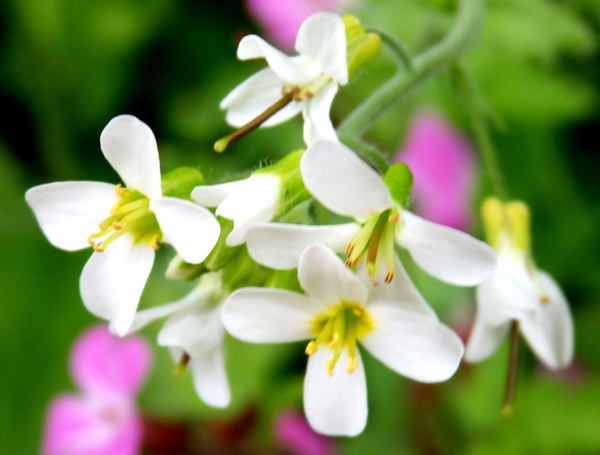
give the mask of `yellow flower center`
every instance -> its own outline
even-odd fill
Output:
[[[364,254],[366,254],[366,270],[373,285],[378,285],[374,278],[381,266],[382,260],[385,259],[387,270],[385,278],[385,282],[390,283],[394,276],[394,256],[395,234],[400,219],[398,209],[388,209],[381,213],[371,215],[363,225],[361,230],[349,244],[346,249],[346,265],[349,267],[355,266],[361,259]]]
[[[109,217],[99,223],[99,232],[91,234],[88,238],[88,243],[93,246],[94,251],[101,252],[105,250],[109,244],[121,236],[127,233],[133,234],[137,241],[144,241],[150,244],[154,249],[158,249],[162,236],[155,214],[149,208],[149,199],[138,191],[123,189],[119,183],[115,189],[120,198],[116,205],[111,208]]]
[[[344,349],[348,349],[349,356],[347,366],[347,371],[352,374],[358,363],[356,355],[356,341],[366,335],[373,329],[374,323],[368,312],[358,303],[341,301],[343,302],[332,306],[326,311],[316,316],[311,325],[316,338],[308,343],[305,353],[310,356],[315,353],[321,344],[326,345],[333,353],[332,359],[327,362],[327,370],[329,375],[333,375],[333,369]]]

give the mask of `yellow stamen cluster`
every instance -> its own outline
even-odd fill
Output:
[[[284,85],[281,91],[283,97],[291,93],[293,101],[300,101],[313,98],[317,92],[323,88],[332,78],[326,74],[321,74],[319,77],[312,81],[302,84],[294,84],[292,83]]]
[[[351,302],[342,302],[332,306],[325,312],[317,316],[312,322],[312,329],[316,338],[308,343],[305,351],[308,356],[312,355],[318,350],[320,345],[324,345],[332,351],[333,355],[332,359],[327,362],[327,371],[329,375],[333,375],[333,370],[344,349],[348,349],[347,372],[352,373],[358,364],[358,359],[356,355],[356,341],[363,337],[373,329],[373,322],[369,314],[360,304]]]
[[[158,242],[161,240],[161,234],[156,217],[153,212],[149,209],[149,199],[137,191],[132,191],[123,189],[120,184],[116,186],[115,190],[120,199],[118,203],[110,209],[110,216],[99,224],[100,231],[90,235],[87,240],[96,252],[103,252],[109,244],[126,233],[133,233],[137,239],[146,241],[155,249],[159,248]],[[99,241],[102,237],[105,240]]]
[[[385,278],[386,283],[391,282],[395,274],[394,269],[394,254],[395,236],[400,218],[398,211],[395,209],[388,209],[381,213],[372,215],[368,218],[355,238],[347,245],[346,252],[347,259],[345,264],[349,267],[355,266],[366,252],[367,257],[366,270],[373,285],[379,284],[374,278],[381,266],[382,260],[385,260],[387,271]]]

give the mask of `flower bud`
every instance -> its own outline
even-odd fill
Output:
[[[361,68],[367,65],[377,57],[381,48],[381,40],[378,34],[372,33],[367,33],[364,28],[360,25],[359,19],[352,15],[344,15],[342,18],[346,27],[347,49],[348,75],[350,78]]]

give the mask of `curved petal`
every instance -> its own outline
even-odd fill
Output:
[[[94,252],[84,267],[80,280],[80,291],[84,304],[89,311],[97,316],[110,321],[110,328],[113,333],[122,336],[127,333],[132,322],[145,284],[152,268],[155,254],[151,247],[143,243],[134,243],[133,237],[127,234],[116,240],[102,253]]]
[[[148,372],[151,361],[151,350],[144,338],[138,337],[118,338],[111,334],[106,325],[97,325],[86,331],[77,341],[71,355],[70,364],[73,378],[79,387],[87,392],[108,396],[112,396],[116,394],[132,399],[136,395]]]
[[[246,179],[212,185],[202,185],[194,188],[191,193],[191,198],[200,205],[207,207],[215,207],[222,203],[231,193],[241,188],[245,185]]]
[[[135,189],[151,199],[162,196],[160,166],[157,145],[153,132],[146,124],[135,117],[130,115],[121,115],[112,119],[103,130],[100,137],[101,148],[105,157],[122,179],[128,188]]]
[[[466,362],[474,363],[482,361],[491,355],[500,345],[506,336],[510,328],[510,324],[508,321],[499,325],[491,325],[486,322],[482,316],[480,311],[478,311],[471,333],[468,340],[464,357]]]
[[[303,290],[312,297],[318,300],[324,305],[337,304],[343,301],[364,304],[367,299],[367,289],[354,274],[335,253],[326,247],[317,244],[309,247],[303,252],[300,258],[298,268],[298,276],[300,284]]]
[[[313,336],[311,329],[311,322],[314,318],[323,308],[321,304],[306,296],[285,290],[247,287],[233,292],[225,303],[222,316],[224,325],[227,331],[240,340],[258,343],[273,343],[299,341],[309,339]]]
[[[374,321],[375,327],[364,339],[359,340],[371,354],[397,373],[418,381],[427,383],[443,381],[452,376],[458,367],[464,351],[464,346],[457,334],[433,317],[411,311],[406,311],[393,304],[383,303],[375,303],[367,307]]]
[[[381,267],[374,280],[382,284],[375,286],[371,285],[370,278],[365,271],[364,261],[359,267],[357,274],[368,289],[368,302],[367,307],[373,304],[383,304],[395,306],[404,310],[418,312],[437,319],[437,316],[433,310],[426,302],[412,282],[405,270],[400,260],[396,257],[394,263],[394,267],[395,275],[390,283],[384,283],[385,276],[387,272],[386,267]]]
[[[317,226],[299,225],[278,223],[256,225],[249,229],[246,239],[246,246],[251,257],[260,264],[270,268],[281,270],[297,268],[300,256],[307,247],[314,244],[324,244],[336,252],[343,252],[348,244],[360,230],[360,226],[355,223],[350,223],[337,225]]]
[[[332,377],[328,374],[326,366],[334,354],[327,348],[319,348],[309,359],[304,384],[304,408],[307,419],[311,427],[316,431],[322,434],[332,436],[356,436],[362,432],[366,424],[368,412],[366,382],[363,364],[359,351],[355,351],[358,363],[354,372],[348,373],[347,369],[348,353],[347,348],[343,351],[334,368]]]
[[[190,304],[187,302],[179,301],[150,308],[136,312],[134,319],[128,331],[127,335],[128,335],[141,329],[150,323],[156,320],[168,316]]]
[[[315,94],[313,98],[305,101],[303,109],[304,125],[304,140],[309,147],[320,140],[325,140],[337,142],[338,139],[330,119],[330,108],[337,91],[337,84],[331,81]]]
[[[313,15],[306,20],[300,28],[297,37],[295,48],[298,52],[320,66],[325,73],[333,77],[338,84],[345,85],[348,81],[348,72],[346,52],[347,42],[344,22],[340,16],[331,13],[322,12]]]
[[[33,211],[40,226],[50,243],[59,248],[69,251],[79,250],[90,246],[87,240],[90,235],[99,231],[98,223],[108,218],[110,209],[118,202],[119,197],[116,193],[114,185],[98,182],[57,182],[33,187],[26,192],[25,199]]]
[[[282,88],[287,83],[269,68],[264,68],[240,84],[221,101],[220,108],[227,110],[226,121],[231,125],[239,128],[255,118],[282,98]],[[264,127],[272,126],[283,122],[298,114],[303,106],[303,102],[291,102],[286,106],[260,125]]]
[[[202,400],[210,406],[221,408],[228,406],[231,399],[231,394],[228,382],[225,366],[225,357],[222,345],[217,347],[208,354],[200,357],[192,357],[189,365],[193,374],[195,390]]]
[[[289,57],[269,44],[261,38],[255,35],[247,35],[240,42],[237,53],[238,59],[245,60],[259,58],[265,58],[271,69],[283,80],[287,82],[300,84],[315,80],[322,72],[322,68],[318,65],[316,65],[304,58],[294,57]]]
[[[542,310],[540,319],[528,318],[520,320],[520,328],[523,335],[535,353],[548,367],[556,369],[568,366],[571,362],[573,357],[574,341],[573,321],[566,298],[557,284],[547,273],[538,270],[538,278],[548,300],[548,303],[540,303]]]
[[[442,281],[459,286],[474,286],[484,281],[492,275],[496,267],[496,255],[492,248],[484,242],[478,240],[463,232],[427,221],[405,210],[401,210],[401,224],[397,236],[397,240],[400,245],[408,250],[415,262],[429,274]]]
[[[351,216],[362,222],[370,215],[374,213],[379,213],[393,206],[389,190],[379,175],[364,162],[352,151],[342,144],[329,141],[320,141],[308,148],[301,158],[300,167],[303,180],[306,188],[316,199],[332,211],[341,215]]]
[[[220,226],[215,216],[207,209],[191,202],[180,199],[168,197],[161,197],[150,201],[150,208],[155,214],[163,235],[163,240],[172,245],[180,256],[188,263],[195,264],[202,262],[209,254],[218,240],[220,232]]]

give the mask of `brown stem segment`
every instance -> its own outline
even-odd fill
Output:
[[[506,389],[503,409],[502,412],[503,417],[507,418],[511,416],[512,412],[512,407],[516,383],[518,362],[519,340],[519,324],[517,320],[513,320],[511,325],[510,348],[509,368],[507,376]]]
[[[225,150],[228,145],[244,136],[260,126],[271,117],[286,106],[293,100],[294,92],[290,91],[274,104],[268,108],[258,116],[234,132],[219,140],[214,145],[215,152],[221,152]]]
[[[183,371],[184,373],[186,367],[190,360],[190,355],[186,352],[184,352],[181,358],[180,362],[175,369],[174,374],[179,375],[183,374]]]

